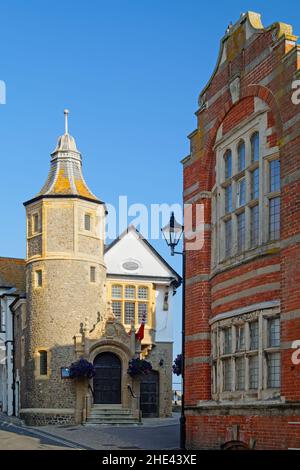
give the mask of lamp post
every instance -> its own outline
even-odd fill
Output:
[[[182,383],[181,412],[180,423],[180,448],[185,450],[186,432],[186,425],[184,403],[184,375],[185,353],[185,258],[184,235],[184,226],[178,223],[175,218],[173,211],[171,214],[169,223],[163,228],[161,230],[168,246],[170,247],[172,257],[176,254],[182,255],[182,359],[181,363]],[[178,244],[182,235],[183,239],[183,248],[182,252],[175,251],[175,249]]]

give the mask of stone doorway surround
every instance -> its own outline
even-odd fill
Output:
[[[132,411],[133,416],[138,417],[139,413],[139,381],[130,377],[127,373],[128,365],[129,360],[137,353],[136,349],[135,332],[134,326],[128,334],[123,326],[110,311],[106,318],[100,318],[91,330],[86,320],[81,334],[77,334],[74,339],[76,358],[83,357],[93,363],[96,357],[100,354],[105,352],[109,352],[116,355],[121,360],[121,406]],[[75,419],[76,423],[84,423],[91,410],[93,403],[93,379],[82,381],[76,385],[76,404]],[[133,392],[133,397],[130,391],[130,387]]]

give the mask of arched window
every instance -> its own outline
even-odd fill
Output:
[[[246,162],[245,155],[245,145],[244,141],[240,141],[238,145],[238,171],[241,171],[245,169]]]
[[[256,132],[251,136],[251,162],[259,161],[259,134],[260,133]]]
[[[211,267],[214,273],[220,272],[237,262],[244,262],[268,251],[270,241],[277,249],[280,238],[280,200],[281,188],[280,157],[277,146],[269,146],[264,136],[267,130],[268,116],[266,111],[245,125],[240,125],[228,132],[224,132],[223,125],[219,128],[214,148],[216,155],[215,162],[215,183],[212,188],[211,223]],[[226,369],[230,376],[230,365]]]
[[[225,173],[225,179],[230,178],[232,175],[232,154],[231,150],[228,149],[225,153],[224,155]]]

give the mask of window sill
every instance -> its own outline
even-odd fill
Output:
[[[217,266],[212,268],[210,279],[214,278],[218,274],[229,269],[236,267],[242,264],[250,261],[258,257],[263,256],[270,254],[280,253],[280,240],[275,240],[273,241],[269,241],[254,248],[250,248],[241,253],[233,255],[230,257],[222,260]]]
[[[299,403],[286,403],[281,397],[276,399],[254,399],[247,401],[237,401],[221,400],[219,401],[214,399],[205,401],[198,401],[195,405],[185,406],[185,409],[191,409],[207,411],[224,410],[225,414],[229,410],[249,409],[250,413],[253,408],[260,410],[264,413],[269,408],[299,408]]]

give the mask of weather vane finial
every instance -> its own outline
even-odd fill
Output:
[[[69,111],[68,109],[64,109],[65,121],[65,134],[68,134],[68,117]]]

